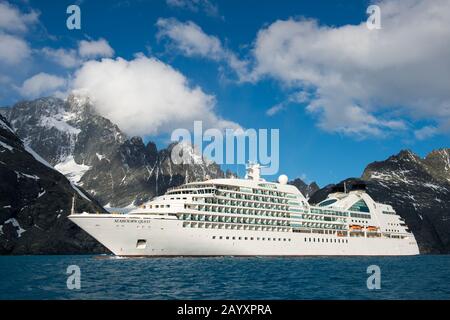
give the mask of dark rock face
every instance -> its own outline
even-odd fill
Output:
[[[43,98],[28,102],[21,102],[12,107],[7,113],[8,118],[16,132],[28,145],[58,170],[64,174],[72,181],[80,185],[103,205],[114,207],[123,207],[131,204],[138,205],[158,195],[162,194],[169,188],[187,182],[204,180],[208,177],[217,178],[226,176],[217,164],[201,160],[193,153],[189,164],[173,164],[169,156],[173,146],[158,151],[155,144],[151,142],[145,144],[140,137],[128,137],[114,124],[96,113],[89,99],[70,95],[66,101],[55,98]]]
[[[23,142],[12,130],[11,125],[0,115],[0,254],[57,254],[95,253],[108,252],[99,243],[67,219],[71,209],[72,197],[76,198],[76,212],[105,212],[103,208],[92,198],[70,182],[66,177],[55,170],[28,147]]]
[[[0,116],[1,114],[4,118],[8,118],[8,115],[10,108],[6,107],[0,107]]]
[[[299,178],[297,178],[294,180],[289,182],[290,185],[292,185],[296,186],[299,190],[306,198],[310,198],[314,193],[320,189],[316,182],[313,182],[308,185],[304,181]]]
[[[407,224],[417,239],[421,253],[450,253],[450,183],[448,179],[450,172],[449,157],[450,149],[444,149],[431,152],[424,160],[410,151],[402,151],[397,155],[391,157],[386,160],[369,164],[365,170],[361,179],[346,179],[347,186],[363,181],[367,186],[367,192],[378,202],[392,205],[399,215],[404,218]],[[310,199],[310,203],[317,203],[324,199],[335,185],[329,185],[315,193]]]
[[[425,159],[422,162],[428,173],[435,179],[441,181],[439,182],[450,184],[450,149],[439,149],[441,150],[436,150],[427,155]]]

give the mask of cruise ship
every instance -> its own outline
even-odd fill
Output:
[[[390,256],[419,254],[417,242],[402,218],[396,214],[392,206],[375,202],[362,188],[336,191],[316,205],[310,205],[305,197],[295,186],[287,184],[288,177],[281,174],[277,183],[266,181],[260,177],[260,165],[248,165],[245,179],[212,179],[202,182],[192,182],[170,189],[164,194],[125,214],[117,213],[102,214],[90,213],[71,214],[69,218],[117,256],[325,256]]]

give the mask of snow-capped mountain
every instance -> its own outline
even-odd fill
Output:
[[[450,253],[450,182],[449,178],[450,170],[449,161],[450,149],[442,149],[431,152],[423,159],[409,150],[401,151],[398,155],[392,156],[386,160],[369,164],[360,179],[348,179],[344,182],[349,186],[354,183],[360,183],[361,181],[367,185],[367,191],[376,201],[392,205],[399,215],[403,217],[417,239],[421,252]],[[311,197],[310,202],[317,203],[326,197],[333,189],[334,185],[330,185],[318,191]],[[344,184],[343,180],[340,185]]]
[[[105,212],[103,208],[92,198],[57,171],[19,138],[13,131],[6,119],[0,115],[0,254],[36,254],[71,253],[104,252],[105,249],[86,233],[77,227],[66,218],[70,213],[72,202],[72,197],[75,196],[75,209],[79,212],[87,211],[94,212]]]
[[[65,100],[50,97],[19,103],[8,109],[3,109],[3,112],[11,123],[17,134],[33,149],[58,170],[75,183],[79,184],[103,205],[114,207],[137,205],[165,192],[169,188],[188,181],[195,181],[226,176],[217,164],[205,161],[190,148],[182,148],[190,154],[190,164],[173,164],[169,156],[174,144],[163,150],[158,151],[155,144],[151,142],[145,144],[140,137],[129,137],[110,121],[96,113],[89,98],[71,95]]]

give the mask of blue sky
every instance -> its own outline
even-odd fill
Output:
[[[26,27],[21,29],[0,25],[0,36],[5,34],[23,41],[29,49],[21,62],[0,63],[1,78],[0,105],[10,105],[20,100],[48,94],[65,94],[67,86],[99,88],[90,79],[106,69],[96,63],[89,68],[82,66],[93,60],[100,64],[103,59],[122,59],[126,62],[135,60],[138,53],[155,59],[175,70],[167,76],[167,82],[180,73],[187,82],[177,85],[173,90],[189,90],[180,96],[181,101],[192,98],[192,112],[194,119],[208,110],[208,120],[214,125],[225,120],[245,128],[280,129],[280,172],[292,178],[301,177],[307,181],[317,181],[321,186],[353,176],[360,176],[368,163],[386,158],[407,147],[422,156],[435,149],[449,146],[450,110],[448,89],[450,73],[439,72],[449,68],[448,54],[450,45],[447,18],[450,6],[444,2],[386,1],[382,2],[362,1],[223,1],[203,0],[101,1],[90,0],[78,1],[81,11],[81,30],[67,30],[66,25],[66,9],[73,1],[0,1],[15,11]],[[160,148],[166,146],[169,134],[167,119],[163,118],[158,122],[149,119],[149,130],[129,131],[156,142]],[[365,31],[366,9],[372,2],[381,6],[382,30]],[[80,41],[95,42],[102,38],[114,54],[102,47],[92,54],[82,54]],[[68,67],[48,57],[60,48],[66,56],[72,49],[72,58],[79,61]],[[44,83],[55,83],[49,88],[24,85],[26,80],[40,73],[50,76]],[[437,6],[443,15],[435,17],[429,31],[418,25],[436,10],[431,6]],[[147,74],[139,75],[139,79],[159,74],[163,68],[152,66]],[[175,119],[176,124],[188,124],[193,118]],[[242,175],[243,167],[227,166]],[[242,69],[232,64],[232,59],[241,63]],[[140,67],[129,68],[130,77]],[[420,44],[421,37],[426,43],[427,51]],[[199,96],[191,92],[194,88],[201,90]],[[195,105],[196,101],[206,105],[199,109]],[[131,128],[138,128],[130,117]],[[417,21],[408,26],[403,25],[409,21]],[[204,38],[189,37],[194,33]],[[306,93],[307,99],[298,98]],[[379,51],[372,54],[366,50]]]

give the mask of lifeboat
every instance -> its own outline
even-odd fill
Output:
[[[367,231],[375,232],[378,231],[378,227],[372,226],[368,226],[366,227]]]
[[[359,225],[350,225],[349,227],[351,231],[361,231],[363,227]]]

